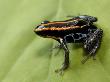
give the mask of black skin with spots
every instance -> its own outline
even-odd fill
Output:
[[[45,28],[53,28],[51,27],[60,28],[68,28],[72,26],[79,26],[79,28],[77,28],[66,30],[45,30],[37,31],[35,30],[35,32],[36,34],[45,38],[48,38],[48,35],[50,39],[51,38],[55,37],[54,39],[58,41],[59,43],[58,48],[62,48],[64,51],[64,61],[63,65],[61,69],[56,70],[56,72],[61,72],[69,67],[69,51],[67,45],[67,43],[82,43],[83,45],[84,50],[89,54],[87,55],[86,56],[82,61],[82,63],[85,63],[90,57],[94,57],[92,58],[95,59],[96,52],[100,46],[101,41],[103,33],[103,30],[96,27],[93,23],[97,21],[97,18],[95,17],[90,16],[86,15],[82,15],[74,17],[73,18],[68,20],[62,21],[52,21],[55,23],[50,24],[50,21],[45,21],[41,23],[41,25],[39,25],[34,29]],[[67,22],[65,23],[57,24],[54,22]],[[46,26],[44,25],[43,27],[42,24],[47,24]]]

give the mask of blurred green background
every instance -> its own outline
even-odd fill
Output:
[[[0,0],[0,82],[110,82],[110,29],[110,0]],[[97,54],[96,59],[98,60],[94,61],[92,59],[88,60],[83,66],[81,63],[83,51],[81,47],[76,47],[76,45],[74,44],[70,44],[68,45],[71,53],[70,54],[70,65],[69,69],[65,71],[63,77],[58,74],[54,72],[55,69],[60,68],[64,58],[63,55],[63,51],[60,51],[58,55],[55,56],[58,50],[57,49],[53,51],[50,52],[49,49],[50,49],[57,44],[57,42],[51,39],[47,39],[37,36],[33,31],[34,28],[44,20],[51,20],[49,21],[58,20],[63,20],[67,19],[66,16],[71,15],[75,16],[81,14],[85,15],[84,14],[98,17],[98,21],[97,23],[98,27],[103,29],[104,33],[104,35],[101,47]]]

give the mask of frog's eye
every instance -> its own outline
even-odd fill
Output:
[[[42,29],[40,28],[44,28],[44,26],[39,26],[41,25],[37,26],[37,28]]]
[[[42,24],[46,24],[50,22],[46,20],[42,22],[40,23]]]

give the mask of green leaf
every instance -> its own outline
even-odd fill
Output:
[[[110,82],[110,58],[110,45],[109,43],[110,39],[110,25],[109,21],[110,15],[110,1],[108,0],[0,0],[0,11],[1,9],[0,16],[0,82]],[[65,71],[63,76],[59,75],[59,74],[54,72],[56,68],[57,69],[60,68],[62,64],[64,58],[63,51],[61,51],[57,54],[57,49],[53,51],[50,52],[49,49],[50,49],[58,43],[52,39],[48,39],[37,36],[33,31],[34,28],[44,20],[63,20],[67,19],[66,16],[71,15],[75,16],[80,14],[84,15],[84,14],[98,17],[98,21],[97,23],[98,27],[103,29],[104,33],[102,44],[100,49],[97,54],[96,59],[95,61],[91,59],[86,62],[85,64],[81,64],[82,56],[83,52],[82,48],[78,46],[78,47],[74,44],[69,44],[68,46],[70,50],[70,67]],[[57,55],[55,56],[56,53]]]

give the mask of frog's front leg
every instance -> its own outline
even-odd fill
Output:
[[[55,70],[55,72],[60,72],[62,74],[64,70],[66,70],[69,66],[69,52],[68,48],[64,39],[59,39],[59,43],[61,44],[62,48],[64,51],[64,59],[63,66],[59,69]]]
[[[62,49],[62,45],[61,44],[57,44],[57,45],[53,47],[50,49],[48,50],[51,51],[54,49],[60,49],[58,50]]]

